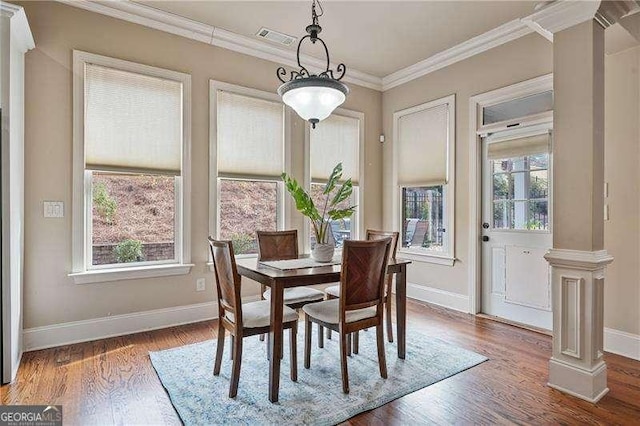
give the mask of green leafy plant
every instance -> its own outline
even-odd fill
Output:
[[[241,254],[250,253],[254,248],[254,242],[253,238],[249,235],[244,233],[236,233],[231,236],[232,245],[235,254]]]
[[[126,263],[139,261],[143,260],[143,256],[142,249],[143,248],[142,241],[131,239],[126,239],[117,244],[114,250],[114,254],[118,263]]]
[[[346,180],[342,185],[338,185],[342,177],[342,163],[338,163],[333,170],[322,192],[325,197],[324,204],[321,211],[317,208],[309,194],[301,187],[297,181],[284,172],[282,178],[288,191],[294,200],[298,211],[311,220],[312,225],[316,241],[320,244],[327,244],[329,236],[329,228],[331,221],[343,220],[352,216],[355,211],[356,205],[345,208],[338,208],[339,204],[350,197],[353,191],[353,187],[351,179]]]
[[[109,224],[113,224],[117,208],[117,203],[114,198],[110,196],[104,183],[97,183],[93,190],[93,202],[99,216]]]

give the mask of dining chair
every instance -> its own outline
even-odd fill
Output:
[[[209,237],[208,239],[213,261],[218,297],[218,315],[219,313],[217,347],[213,374],[217,376],[220,372],[225,339],[225,330],[231,334],[232,356],[233,361],[229,395],[233,399],[237,394],[242,356],[242,343],[244,337],[268,333],[270,329],[270,303],[265,300],[241,304],[241,278],[237,272],[235,257],[231,241],[219,241]],[[290,373],[292,381],[297,381],[297,335],[298,315],[296,311],[285,306],[283,310],[283,329],[290,329],[290,359],[291,368]]]
[[[258,261],[266,261],[295,259],[299,258],[298,245],[297,230],[287,230],[285,231],[257,231],[258,249]],[[283,298],[284,304],[292,309],[298,310],[307,304],[324,300],[324,292],[310,287],[298,286],[284,289]],[[261,294],[263,299],[270,300],[271,290],[262,285],[262,289]],[[319,346],[323,348],[323,338],[319,342]],[[319,327],[319,334],[323,334],[323,329]]]
[[[391,238],[369,241],[346,240],[343,247],[340,292],[339,298],[308,304],[302,308],[305,313],[305,332],[304,367],[310,369],[311,349],[311,324],[316,323],[339,333],[340,339],[340,352],[343,392],[349,394],[349,384],[347,362],[348,336],[352,333],[371,327],[376,327],[376,336],[379,368],[381,377],[387,378],[387,372],[385,355],[383,323],[385,280],[391,242]]]
[[[387,275],[385,279],[385,294],[384,298],[385,308],[387,335],[388,340],[391,344],[393,340],[392,307],[392,283],[393,279],[392,275]],[[376,240],[380,239],[391,238],[391,246],[389,255],[391,259],[395,260],[398,246],[399,232],[375,230],[368,229],[366,232],[366,240]],[[326,300],[340,297],[340,285],[335,285],[325,288]],[[353,349],[354,353],[358,353],[359,349],[359,336],[356,332],[353,337]],[[331,332],[329,329],[326,337],[331,338]]]

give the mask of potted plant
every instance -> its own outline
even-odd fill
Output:
[[[353,192],[352,182],[350,178],[341,185],[337,184],[342,179],[342,163],[337,163],[325,185],[322,193],[325,198],[322,203],[322,211],[318,210],[311,197],[295,180],[283,172],[282,177],[286,188],[294,200],[298,211],[310,219],[316,240],[316,244],[312,250],[311,257],[318,262],[329,262],[333,257],[335,246],[329,238],[331,234],[330,221],[340,220],[351,217],[355,210],[356,206],[350,206],[346,208],[339,208],[340,203],[349,198]]]

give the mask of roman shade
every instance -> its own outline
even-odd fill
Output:
[[[182,86],[181,82],[144,75],[86,63],[84,79],[84,99],[85,105],[84,128],[84,141],[85,167],[92,170],[174,174],[179,175],[181,171],[181,152],[183,139],[182,94]]]
[[[333,114],[317,125],[315,129],[310,129],[310,169],[312,182],[326,182],[335,166],[341,161],[343,166],[343,182],[350,178],[354,184],[358,184],[359,178],[359,152],[360,130],[360,119]]]
[[[217,153],[218,175],[230,177],[235,176],[245,176],[268,177],[280,176],[284,169],[284,105],[280,103],[219,90],[217,94]]]
[[[449,137],[448,104],[442,104],[435,107],[418,111],[401,116],[397,121],[398,128],[397,133],[397,164],[398,184],[402,186],[433,186],[447,183],[448,177],[448,153]]]
[[[550,136],[547,132],[539,135],[508,139],[501,140],[489,143],[487,149],[487,158],[491,160],[504,159],[536,154],[550,152]]]

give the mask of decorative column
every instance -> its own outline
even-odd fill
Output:
[[[613,259],[604,249],[604,54],[604,29],[591,18],[586,21],[554,33],[554,130],[553,155],[553,248],[545,256],[552,268],[553,332],[553,351],[549,366],[549,386],[585,400],[595,403],[607,393],[607,369],[603,357],[603,305],[605,268]]]

